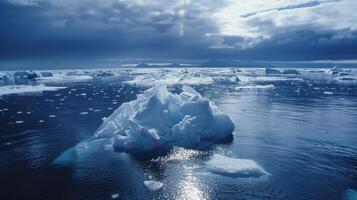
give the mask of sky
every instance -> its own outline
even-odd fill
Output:
[[[17,66],[33,67],[38,66],[56,67],[65,66],[95,66],[106,65],[113,66],[135,61],[144,60],[168,61],[181,63],[210,60],[229,60],[295,62],[313,62],[327,60],[337,60],[341,62],[357,59],[357,0],[351,0],[0,0],[0,67]]]

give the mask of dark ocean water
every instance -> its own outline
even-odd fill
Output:
[[[137,88],[114,82],[93,81],[76,84],[63,84],[67,89],[34,95],[20,96],[16,95],[4,96],[0,99],[0,200],[15,199],[83,199],[87,200],[112,199],[112,194],[118,194],[117,199],[300,199],[312,200],[345,199],[357,189],[357,87],[349,86],[309,84],[297,82],[274,82],[275,89],[235,89],[231,86],[217,85],[194,86],[201,94],[215,102],[220,109],[230,115],[236,126],[233,142],[227,144],[217,145],[206,151],[189,150],[177,148],[168,154],[152,160],[135,158],[128,154],[109,151],[90,146],[79,153],[69,165],[56,165],[52,162],[65,151],[91,136],[100,125],[103,117],[107,117],[122,103],[135,99],[136,95],[148,88]],[[215,152],[230,157],[252,159],[272,175],[257,178],[235,178],[208,173],[205,169],[205,163]],[[151,192],[144,186],[143,180],[154,179],[164,183],[164,187],[159,191]],[[175,86],[172,91],[180,91]],[[334,93],[323,93],[328,90]]]

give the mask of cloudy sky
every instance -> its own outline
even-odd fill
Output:
[[[357,60],[357,0],[352,0],[0,0],[0,66],[10,65],[69,66],[90,64],[95,65],[105,64],[114,65],[129,59],[188,60],[205,60],[214,59],[237,60],[289,61],[344,60]]]

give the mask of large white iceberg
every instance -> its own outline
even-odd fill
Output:
[[[203,97],[192,88],[184,85],[180,94],[174,94],[168,91],[166,86],[160,85],[147,90],[142,94],[138,95],[136,100],[122,104],[110,117],[104,119],[103,123],[95,133],[95,138],[113,138],[113,146],[116,151],[123,152],[144,152],[162,149],[168,149],[173,146],[190,147],[194,147],[205,141],[212,142],[217,142],[231,137],[234,129],[234,124],[228,115],[221,112],[214,103]]]

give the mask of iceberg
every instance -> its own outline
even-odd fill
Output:
[[[39,76],[34,72],[30,71],[18,71],[20,72],[15,72],[13,75],[14,78],[17,79],[26,79],[30,80],[35,78]]]
[[[136,100],[122,104],[111,116],[103,119],[103,123],[95,133],[94,139],[112,138],[114,150],[120,152],[143,153],[158,150],[169,150],[172,146],[189,147],[187,148],[196,147],[201,143],[208,142],[220,142],[232,137],[234,128],[234,124],[228,115],[221,112],[213,102],[203,97],[191,87],[187,86],[183,86],[181,94],[174,94],[168,91],[167,86],[162,85],[153,87],[138,95]]]
[[[0,89],[0,96],[5,95],[13,94],[32,93],[37,93],[45,91],[56,91],[61,89],[65,89],[67,87],[54,87],[42,85],[34,85],[36,86],[30,85],[12,85],[8,86],[1,86]]]
[[[153,181],[152,180],[148,181],[144,181],[144,183],[145,187],[149,189],[150,191],[154,191],[153,192],[158,190],[162,188],[163,187],[163,183],[157,181]]]
[[[236,178],[258,178],[261,176],[266,175],[270,175],[263,168],[258,165],[255,161],[247,159],[239,159],[222,156],[223,155],[214,154],[211,160],[210,160],[206,163],[206,167],[209,171],[213,173],[231,177]]]

